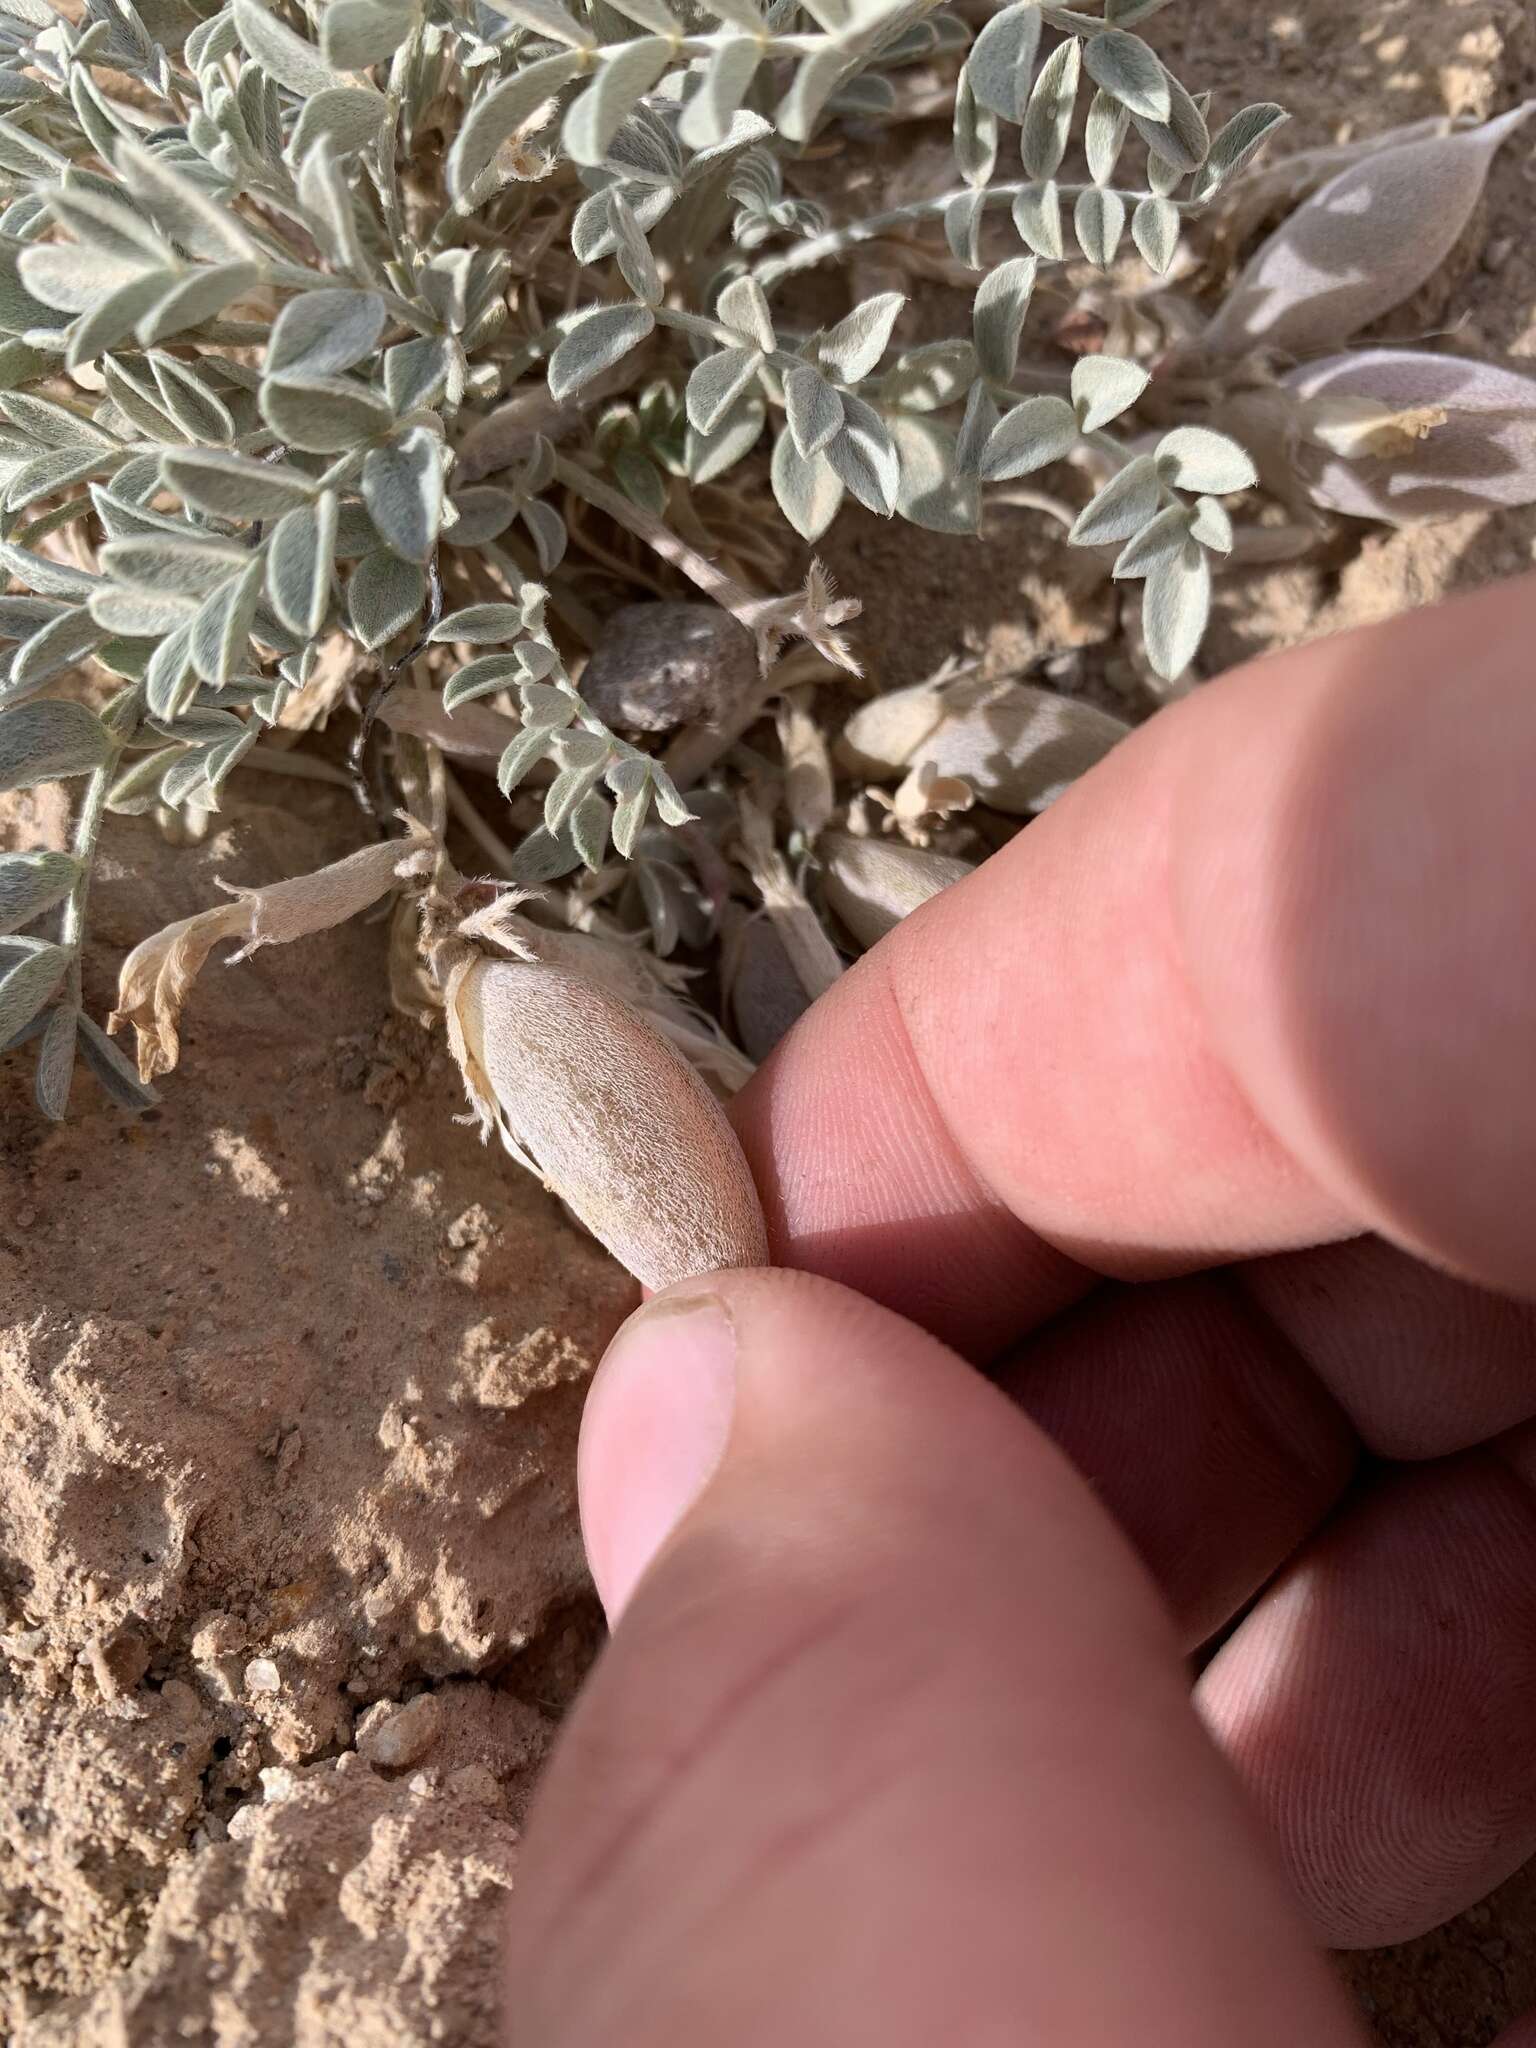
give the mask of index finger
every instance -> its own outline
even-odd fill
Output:
[[[1141,1278],[1373,1231],[1491,1287],[1536,1292],[1531,1170],[1536,1163],[1536,836],[1529,827],[1536,710],[1523,652],[1536,620],[1536,579],[1525,578],[1444,607],[1253,664],[1158,714],[973,876],[904,922],[812,1009],[738,1100],[738,1126],[765,1198],[775,1259],[842,1281],[909,1315],[972,1356],[987,1355],[1109,1274]]]

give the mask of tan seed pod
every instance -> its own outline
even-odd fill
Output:
[[[626,937],[542,927],[516,912],[516,899],[503,901],[461,923],[460,932],[489,939],[525,959],[531,957],[597,984],[638,1011],[705,1076],[728,1095],[745,1085],[754,1070],[754,1062],[734,1047],[708,1012],[685,998],[689,975]]]
[[[460,705],[452,712],[447,711],[438,692],[417,688],[402,688],[392,691],[383,701],[378,714],[380,721],[397,733],[413,735],[455,758],[487,760],[497,758],[522,729],[516,721],[475,700]]]
[[[1090,704],[1018,681],[984,684],[964,676],[951,684],[924,683],[891,693],[859,709],[844,728],[838,751],[846,766],[872,779],[903,771],[925,775],[930,783],[964,780],[986,805],[1012,815],[1026,815],[1044,808],[1130,730],[1126,724]]]
[[[935,733],[947,715],[944,691],[928,681],[879,696],[856,711],[845,724],[837,750],[844,764],[857,773],[876,779],[907,766],[920,746]]]
[[[1202,348],[1216,357],[1245,356],[1258,349],[1302,360],[1322,355],[1410,298],[1438,271],[1460,239],[1479,201],[1499,146],[1536,112],[1536,101],[1528,101],[1477,127],[1379,149],[1330,180],[1276,229],[1238,276],[1202,337]]]
[[[1354,349],[1291,371],[1283,381],[1308,446],[1300,451],[1294,468],[1315,504],[1346,514],[1404,525],[1498,505],[1524,505],[1536,498],[1536,379],[1516,369],[1427,350]]]
[[[946,888],[974,871],[970,863],[929,849],[914,847],[898,840],[859,837],[850,833],[835,832],[824,835],[817,849],[824,865],[823,880],[827,900],[852,935],[868,949],[905,917]]]
[[[1011,815],[1026,815],[1044,809],[1128,733],[1128,725],[1084,701],[1016,682],[1008,685],[991,700],[951,715],[917,748],[908,765],[913,772],[929,771],[935,778],[959,778],[970,784],[984,804]]]
[[[645,1285],[654,1288],[721,1268],[767,1264],[768,1246],[761,1207],[740,1145],[715,1097],[692,1067],[630,1004],[582,977],[538,961],[494,960],[480,955],[455,967],[446,989],[449,1038],[484,1130],[495,1128],[511,1153],[565,1201],[597,1239]]]

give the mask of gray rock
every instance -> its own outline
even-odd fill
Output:
[[[755,686],[759,670],[753,636],[714,603],[652,601],[626,606],[613,615],[579,682],[580,694],[605,723],[624,732],[663,733],[693,722],[713,723]]]

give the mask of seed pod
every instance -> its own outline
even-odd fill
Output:
[[[1498,505],[1521,506],[1536,499],[1536,378],[1509,367],[1453,356],[1406,349],[1361,349],[1308,364],[1283,381],[1299,400],[1299,421],[1307,442],[1294,463],[1314,502],[1333,510],[1401,525]]]
[[[768,1263],[763,1215],[744,1155],[720,1106],[692,1067],[627,1003],[582,977],[537,961],[506,961],[479,956],[456,969],[448,980],[447,1009],[450,1040],[483,1127],[497,1129],[509,1151],[565,1201],[597,1239],[643,1283],[652,1288],[721,1268]]]
[[[1297,358],[1311,357],[1347,341],[1352,335],[1411,297],[1445,262],[1472,217],[1500,144],[1536,111],[1536,102],[1527,102],[1475,128],[1409,141],[1376,151],[1332,179],[1282,223],[1251,259],[1227,293],[1203,337],[1203,347],[1217,356],[1241,356],[1259,348]]]
[[[818,849],[824,864],[824,885],[827,899],[849,931],[868,949],[900,921],[944,889],[973,872],[971,863],[924,848],[917,848],[896,840],[861,837],[834,831],[823,836]]]
[[[742,1043],[753,1060],[764,1060],[809,1006],[811,1001],[773,924],[765,915],[748,917],[733,936],[724,969],[732,1016]]]
[[[713,723],[755,689],[760,671],[753,636],[715,603],[647,602],[626,606],[614,614],[580,678],[580,694],[608,726],[627,732],[662,733],[695,722]]]
[[[791,824],[806,842],[813,842],[830,821],[835,808],[835,786],[831,762],[822,730],[804,700],[810,697],[808,690],[780,703],[776,723],[785,772],[784,801]]]
[[[984,804],[1011,815],[1025,815],[1044,809],[1127,734],[1129,726],[1091,704],[1015,682],[991,700],[950,716],[917,749],[908,766],[915,772],[930,769],[937,778],[959,777],[970,784]]]
[[[686,999],[687,977],[685,971],[672,969],[648,949],[621,938],[607,938],[583,931],[550,929],[512,915],[498,920],[498,935],[509,937],[515,950],[606,988],[610,994],[634,1008],[702,1073],[730,1095],[740,1089],[751,1076],[754,1067],[726,1037],[709,1013]]]
[[[1126,724],[1088,703],[1017,681],[990,685],[968,683],[946,690],[927,683],[893,693],[862,708],[846,725],[838,751],[854,771],[878,777],[901,769],[926,775],[930,784],[960,778],[991,808],[1013,815],[1026,815],[1046,807],[1130,730]]]
[[[937,730],[947,715],[945,694],[931,683],[925,682],[885,694],[858,709],[846,722],[837,751],[847,767],[873,779],[906,767],[919,747]]]

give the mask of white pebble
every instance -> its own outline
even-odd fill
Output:
[[[441,1716],[440,1704],[434,1694],[422,1693],[399,1708],[387,1708],[382,1714],[372,1709],[358,1729],[357,1749],[369,1762],[387,1769],[403,1768],[415,1762],[431,1747],[438,1734]]]

